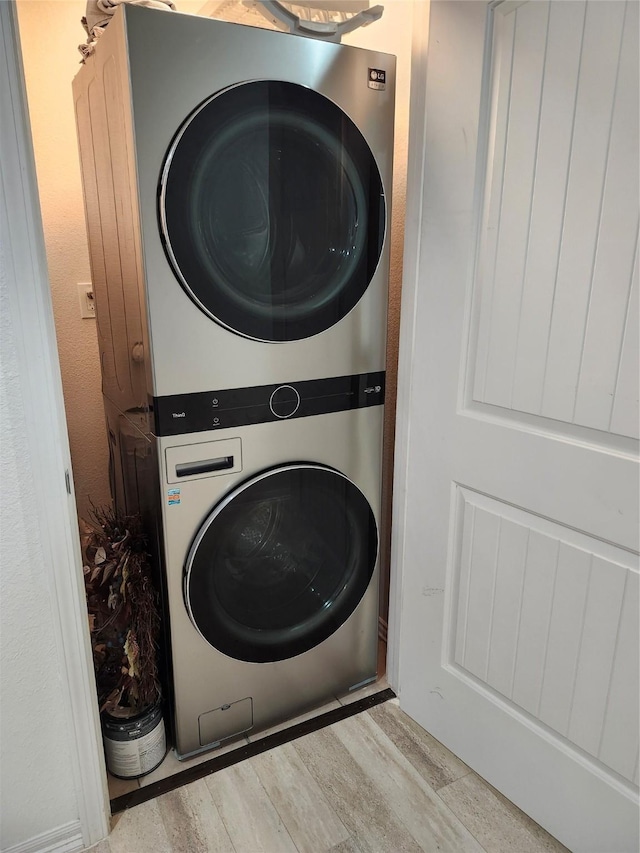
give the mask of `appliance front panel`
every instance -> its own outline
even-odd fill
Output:
[[[379,556],[376,561],[368,587],[354,611],[335,632],[312,649],[286,660],[264,663],[243,662],[219,651],[203,638],[191,620],[184,598],[185,568],[197,535],[214,508],[242,484],[264,470],[297,461],[330,466],[346,476],[361,493],[379,526],[383,406],[379,406],[294,421],[263,424],[219,432],[199,433],[196,440],[206,443],[205,456],[215,455],[211,446],[219,441],[225,454],[230,439],[242,442],[242,470],[231,473],[218,472],[206,477],[199,475],[177,487],[169,481],[171,473],[162,461],[163,515],[176,705],[177,750],[182,756],[201,749],[198,717],[223,706],[252,697],[253,730],[264,728],[349,690],[354,685],[376,676]],[[189,436],[177,436],[158,440],[162,460],[182,446],[190,449]]]
[[[395,57],[186,15],[166,15],[130,5],[122,10],[126,16],[147,297],[153,362],[155,396],[252,385],[263,382],[307,379],[384,369],[389,251],[390,194],[393,145],[393,105]],[[188,116],[213,96],[247,81],[275,80],[312,90],[344,112],[370,151],[382,185],[385,235],[377,264],[368,245],[353,243],[357,257],[366,257],[371,282],[360,299],[352,293],[342,307],[343,319],[316,335],[313,320],[303,322],[292,332],[289,318],[273,335],[263,326],[244,329],[249,338],[278,338],[286,342],[268,343],[242,337],[213,321],[182,287],[164,250],[158,218],[158,192],[167,153]],[[247,271],[251,255],[260,262],[260,236],[276,222],[255,202],[255,222],[239,217],[246,251],[242,256],[225,255]],[[355,166],[345,158],[341,180],[333,183],[335,191],[348,197],[324,201],[355,223],[348,206],[359,204]],[[289,235],[289,259],[292,269],[301,257],[300,246],[305,243],[307,284],[313,280],[313,234]],[[370,67],[387,71],[386,90],[368,88]],[[350,262],[340,241],[333,243],[344,261],[333,264],[349,281]],[[229,148],[227,162],[238,166],[242,145]],[[285,120],[285,147],[293,147],[295,134]],[[286,338],[304,328],[309,337],[287,343]],[[261,303],[249,287],[239,299]],[[251,179],[244,188],[255,195],[261,182]],[[292,196],[282,203],[291,213],[298,203]],[[311,155],[303,150],[296,163],[299,170]],[[219,171],[214,160],[209,164],[223,184],[227,175]],[[330,299],[331,290],[318,298],[318,311]],[[227,229],[234,230],[232,211],[226,208]],[[323,136],[313,122],[309,135]],[[203,251],[204,263],[211,262],[211,251]],[[326,162],[337,161],[334,151]],[[233,325],[229,314],[223,322]],[[342,225],[335,234],[345,234]]]

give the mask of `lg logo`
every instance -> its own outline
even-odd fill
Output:
[[[384,90],[386,86],[386,71],[381,69],[369,68],[368,85],[370,88],[378,90]]]

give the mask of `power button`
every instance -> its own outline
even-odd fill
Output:
[[[272,394],[270,398],[269,404],[271,411],[276,417],[284,419],[290,417],[296,413],[300,404],[300,397],[296,389],[289,385],[284,385],[277,388]]]

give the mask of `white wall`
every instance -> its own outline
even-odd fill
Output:
[[[16,344],[13,313],[9,289],[14,285],[6,219],[2,223],[0,251],[0,477],[4,497],[1,521],[0,580],[0,623],[1,627],[0,670],[2,678],[0,725],[0,780],[1,804],[0,847],[4,850],[17,843],[79,817],[73,781],[66,757],[69,751],[70,721],[65,715],[59,650],[56,644],[48,575],[51,569],[49,555],[44,553],[39,533],[36,487],[27,438],[26,420],[23,402],[23,384]],[[3,190],[0,211],[4,217],[6,197]]]
[[[42,849],[74,851],[105,836],[107,828],[104,775],[81,566],[73,497],[66,492],[65,473],[70,467],[57,353],[22,76],[20,68],[14,4],[0,2],[0,327],[0,474],[4,498],[0,518],[0,781],[1,810],[0,845],[6,853],[26,853]]]
[[[0,846],[3,850],[21,841],[78,818],[74,782],[68,760],[71,721],[65,713],[60,655],[56,644],[48,575],[51,571],[50,558],[44,551],[39,536],[36,484],[27,440],[22,383],[18,363],[9,295],[8,272],[0,249],[0,433],[1,437],[0,476],[4,495],[1,526],[0,577],[0,622],[1,626],[0,669],[2,679],[0,725],[0,784],[2,811]]]
[[[71,86],[71,81],[79,69],[80,55],[76,46],[87,38],[80,23],[86,7],[84,0],[58,0],[51,2],[21,0],[17,4],[41,207],[64,393],[79,513],[84,516],[91,500],[98,505],[109,500],[107,476],[107,452],[95,320],[81,319],[76,284],[91,280],[89,265]]]

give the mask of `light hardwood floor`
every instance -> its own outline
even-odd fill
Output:
[[[200,853],[205,850],[226,853],[323,853],[348,853],[420,851],[427,853],[531,853],[566,849],[475,774],[469,768],[407,717],[393,700],[178,789],[117,816],[109,839],[93,849],[94,853]]]

